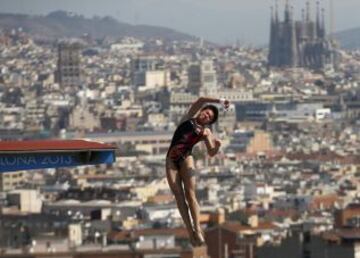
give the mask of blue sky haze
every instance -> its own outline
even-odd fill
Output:
[[[95,15],[104,16],[109,15],[119,20],[133,24],[144,24],[164,26],[205,38],[214,42],[230,44],[238,40],[242,43],[260,45],[267,44],[269,32],[270,7],[275,4],[275,0],[100,0],[29,0],[0,0],[0,12],[35,14],[46,14],[55,10],[63,10],[70,11],[90,17]],[[360,27],[360,17],[358,13],[360,9],[360,0],[334,0],[335,26],[337,31],[351,28]],[[301,18],[301,8],[305,7],[306,0],[289,0],[294,7],[297,18]],[[321,4],[326,10],[329,18],[329,13],[330,0],[320,0]],[[315,0],[311,0],[312,12],[315,16]],[[281,12],[285,0],[278,0]]]

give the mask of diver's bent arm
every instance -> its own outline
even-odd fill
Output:
[[[218,152],[221,145],[221,144],[220,140],[215,138],[210,129],[206,128],[204,134],[204,138],[205,144],[207,148],[207,152],[211,158],[212,157],[215,156]]]

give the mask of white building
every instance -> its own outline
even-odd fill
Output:
[[[158,70],[154,71],[146,71],[144,75],[145,77],[145,81],[144,85],[139,86],[139,90],[141,91],[155,89],[161,87],[167,86],[169,81],[170,81],[170,72],[166,70]]]
[[[254,183],[251,183],[245,184],[244,189],[244,196],[246,200],[255,200],[259,198],[266,197],[272,199],[272,198],[274,194],[274,187],[266,184],[258,183],[252,182]]]
[[[82,225],[80,224],[70,224],[68,227],[68,238],[70,246],[78,246],[82,244]]]
[[[326,118],[330,118],[331,114],[331,110],[328,108],[324,108],[320,109],[317,109],[315,112],[315,117],[317,121],[320,121],[326,119]]]
[[[123,39],[121,42],[112,44],[110,48],[112,52],[127,53],[136,53],[140,51],[144,46],[144,43],[140,41],[133,38],[125,38],[127,39]]]
[[[23,190],[17,190],[11,191],[8,195],[8,200],[10,205],[15,205],[19,207],[20,212],[27,213],[41,213],[42,207],[42,201],[40,193],[36,190],[26,189]]]

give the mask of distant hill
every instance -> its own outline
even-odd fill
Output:
[[[77,15],[69,12],[61,11],[56,11],[44,16],[38,16],[19,14],[0,14],[0,29],[12,29],[21,27],[26,32],[30,33],[35,36],[52,38],[73,37],[78,37],[86,33],[90,34],[95,38],[102,38],[107,36],[114,37],[132,36],[134,37],[143,38],[158,37],[171,40],[184,40],[193,39],[196,37],[167,28],[154,26],[140,25],[133,25],[119,21],[109,16],[103,17],[86,18],[81,15]]]
[[[360,49],[360,28],[353,28],[355,29],[351,29],[342,31],[335,33],[335,37],[338,41],[339,42],[341,47],[345,49]]]

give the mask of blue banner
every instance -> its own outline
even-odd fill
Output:
[[[114,151],[108,151],[95,151],[73,152],[59,152],[37,153],[24,153],[26,154],[18,153],[8,154],[0,153],[0,172],[4,172],[22,170],[40,169],[49,168],[54,168],[67,167],[87,165],[108,164],[112,164],[115,160],[115,155]]]

